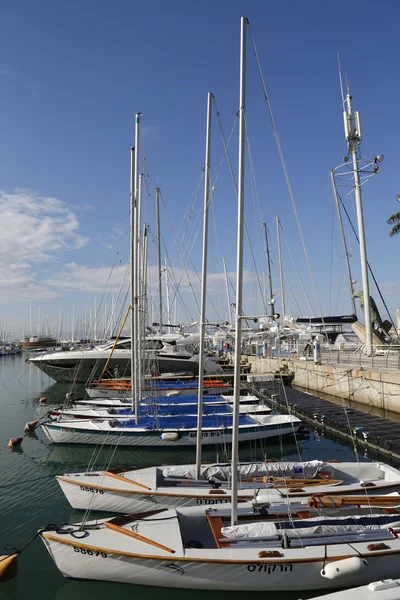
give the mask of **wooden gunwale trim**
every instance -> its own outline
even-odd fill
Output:
[[[56,476],[57,479],[75,485],[89,487],[102,490],[127,494],[138,495],[143,495],[144,492],[136,490],[126,490],[100,485],[73,480],[62,476]],[[167,494],[157,491],[152,491],[151,488],[146,488],[150,491],[148,495],[156,496],[190,499],[206,499],[219,498],[227,500],[231,498],[231,495],[221,496],[216,495],[214,496],[207,494],[198,495],[180,494]],[[239,501],[251,500],[254,496],[249,494],[250,495],[239,495]],[[120,478],[124,481],[128,481],[124,478]]]
[[[122,481],[130,483],[130,484],[135,485],[148,491],[150,491],[152,488],[140,483],[133,480],[128,479],[116,473],[114,473],[110,471],[104,471],[104,475]]]
[[[160,549],[173,554],[176,552],[174,550],[155,541],[151,539],[141,535],[133,531],[126,530],[114,523],[110,522],[105,522],[105,527],[118,533],[135,539],[144,543],[146,543]]]
[[[268,559],[250,558],[243,560],[235,560],[229,559],[225,560],[219,559],[210,559],[190,557],[174,557],[174,562],[200,562],[210,564],[214,563],[221,564],[247,564],[251,563],[264,564],[297,564],[317,562],[323,562],[324,558],[321,554],[321,557],[317,557],[301,559],[279,557],[279,559]],[[44,531],[41,535],[43,538],[58,542],[67,545],[114,555],[123,556],[141,559],[147,559],[164,561],[169,558],[165,556],[155,556],[122,551],[118,551],[102,547],[94,546],[57,537]],[[400,549],[395,550],[387,550],[365,553],[355,553],[351,555],[330,556],[326,559],[328,562],[350,558],[354,556],[360,556],[366,559],[371,556],[384,557],[390,555],[400,554]]]

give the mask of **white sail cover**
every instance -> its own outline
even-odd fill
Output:
[[[276,536],[278,532],[273,522],[260,522],[256,523],[250,523],[241,525],[233,526],[221,527],[221,533],[228,538],[243,538],[266,537]]]
[[[353,514],[341,517],[314,517],[307,519],[307,522],[315,522],[315,526],[307,527],[301,527],[293,529],[278,529],[281,534],[284,530],[289,537],[305,536],[309,536],[313,534],[324,533],[357,532],[372,530],[387,530],[389,527],[396,528],[400,522],[396,521],[384,524],[381,522],[384,515],[380,514],[360,515],[358,516]],[[350,524],[348,523],[349,519],[353,522]],[[296,523],[301,523],[301,521],[296,521]]]
[[[282,462],[252,463],[240,465],[238,473],[239,478],[245,478],[267,476],[286,477],[304,479],[302,478],[311,479],[316,477],[319,471],[325,471],[332,475],[333,471],[332,465],[322,461],[314,460],[305,462]],[[231,478],[231,465],[215,465],[203,466],[201,474],[201,479],[206,480],[210,478],[221,481],[226,481]],[[196,469],[195,465],[184,465],[180,466],[171,466],[163,468],[163,477],[168,478],[196,479]]]
[[[395,522],[384,524],[381,523],[382,519],[382,514],[373,514],[366,516],[351,516],[352,524],[348,524],[349,516],[341,517],[316,517],[307,519],[307,522],[315,522],[315,526],[294,528],[279,528],[279,523],[277,523],[278,527],[272,522],[258,522],[226,527],[221,528],[221,533],[228,538],[256,538],[260,537],[267,538],[273,536],[286,534],[289,538],[296,538],[299,536],[312,537],[314,534],[329,533],[359,532],[371,530],[386,530],[390,527],[396,528],[399,523]],[[301,523],[301,521],[293,522],[293,524]]]

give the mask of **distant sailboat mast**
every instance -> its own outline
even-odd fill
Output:
[[[159,334],[162,335],[162,275],[161,252],[161,234],[160,219],[159,196],[160,190],[157,185],[155,189],[156,193],[156,216],[157,238],[157,246],[158,268],[158,286],[159,308]]]
[[[277,236],[278,252],[279,268],[280,278],[281,298],[282,318],[281,317],[282,324],[282,328],[284,325],[284,321],[286,309],[285,304],[284,284],[283,275],[283,267],[281,250],[280,225],[280,221],[278,215],[276,215],[276,224]]]
[[[205,159],[205,169],[204,198],[203,231],[202,268],[201,304],[199,328],[200,339],[199,340],[199,369],[198,392],[197,430],[196,451],[196,468],[197,478],[200,479],[201,471],[202,422],[203,410],[203,383],[205,356],[204,346],[205,342],[206,312],[206,302],[207,298],[206,293],[207,265],[208,229],[208,216],[210,196],[210,156],[212,104],[213,95],[209,92],[207,100],[206,150]]]
[[[227,272],[225,258],[223,258],[223,263],[225,282],[226,290],[226,294],[228,306],[228,319],[230,326],[232,322],[231,308],[231,305],[229,287],[228,275]]]
[[[265,242],[267,259],[268,273],[269,290],[270,296],[270,315],[273,320],[275,312],[274,307],[274,298],[272,282],[271,263],[267,228],[266,223],[262,223],[264,231]]]

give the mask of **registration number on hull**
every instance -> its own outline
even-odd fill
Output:
[[[227,503],[229,502],[229,499],[219,498],[200,498],[196,499],[196,504],[199,505],[214,505],[218,504]]]
[[[275,572],[283,573],[286,572],[293,572],[293,564],[248,564],[246,569],[250,572],[264,572],[268,574],[271,574]]]
[[[89,492],[94,494],[98,493],[100,494],[104,494],[104,490],[99,489],[90,487],[88,486],[80,485],[80,490],[85,492]]]
[[[209,432],[202,432],[202,438],[209,437],[219,437],[222,435],[224,435],[219,431],[213,431]],[[190,439],[191,438],[196,438],[197,436],[197,432],[193,432],[189,434]]]

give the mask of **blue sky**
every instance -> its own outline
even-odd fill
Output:
[[[323,311],[350,312],[337,222],[333,223],[329,170],[341,162],[346,151],[337,68],[337,50],[363,124],[362,152],[367,156],[386,155],[380,172],[363,189],[369,259],[392,311],[398,304],[399,287],[397,269],[400,239],[389,239],[386,218],[400,207],[398,203],[399,61],[398,42],[400,7],[396,1],[339,3],[305,2],[219,1],[196,3],[178,1],[51,1],[0,3],[0,315],[8,330],[20,326],[22,316],[28,324],[29,302],[52,322],[68,321],[74,303],[77,321],[92,305],[111,306],[111,293],[117,298],[128,254],[129,148],[133,141],[134,113],[143,111],[146,196],[150,203],[144,214],[154,227],[154,185],[160,184],[169,217],[163,214],[163,238],[178,278],[181,267],[168,218],[182,238],[185,227],[194,237],[201,209],[201,188],[188,226],[184,217],[203,169],[206,93],[214,92],[226,136],[231,129],[238,106],[238,69],[240,16],[247,15],[256,42],[291,180]],[[255,200],[247,163],[246,219],[260,275],[266,270],[259,214],[271,229],[275,249],[274,216],[278,213],[317,313],[297,228],[277,153],[252,50],[249,45],[247,119],[249,140],[259,201]],[[213,296],[218,315],[226,319],[226,301],[223,296],[222,257],[226,258],[228,271],[234,273],[236,257],[236,199],[226,160],[216,183],[210,238],[210,272],[214,275]],[[244,263],[249,275],[244,293],[247,313],[260,308],[259,293],[248,251]],[[287,251],[284,247],[285,270],[303,314],[309,313]],[[217,118],[213,121],[212,172],[214,178],[224,152]],[[182,295],[187,309],[178,308],[178,319],[198,318],[188,283],[182,283]],[[358,249],[353,239],[351,245],[356,280],[360,282]],[[200,233],[191,254],[194,266],[200,268]],[[229,146],[233,165],[237,169],[237,129]],[[296,305],[287,290],[291,310],[297,314]],[[113,263],[112,287],[106,283]],[[190,245],[188,232],[180,252]],[[352,199],[346,203],[354,218]],[[150,253],[152,265],[156,256],[152,245]],[[198,296],[198,280],[193,286]]]

